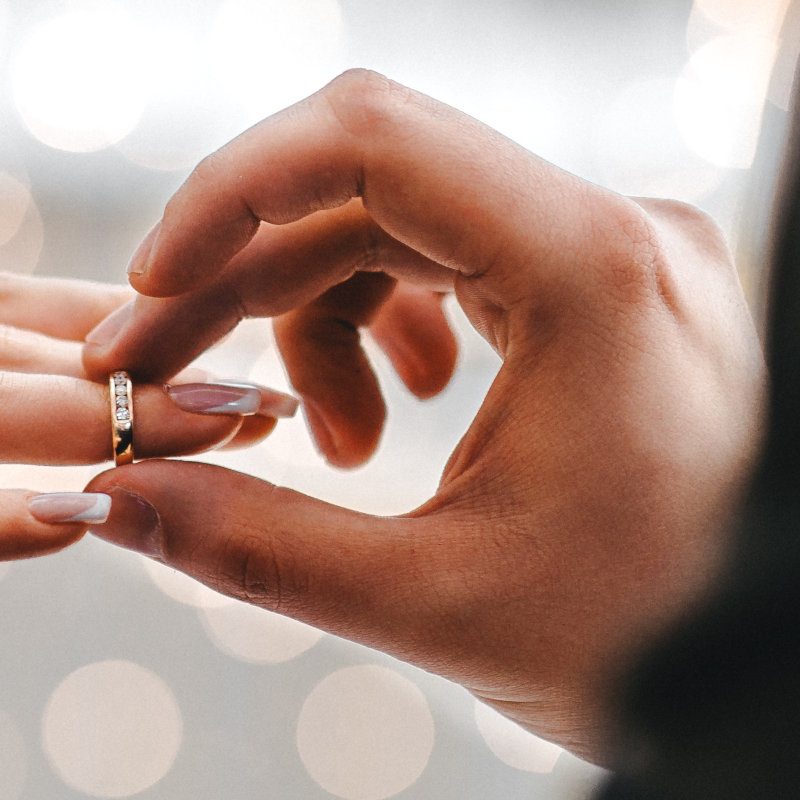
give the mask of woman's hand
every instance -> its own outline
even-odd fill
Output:
[[[702,213],[677,202],[623,198],[561,171],[464,115],[369,72],[349,72],[309,99],[251,129],[202,163],[168,204],[163,218],[132,259],[132,283],[144,295],[109,339],[86,346],[85,365],[95,377],[120,363],[149,380],[171,375],[247,315],[275,316],[280,349],[320,447],[335,465],[357,465],[374,451],[385,413],[377,382],[359,345],[359,328],[370,325],[411,390],[425,397],[444,386],[454,365],[454,344],[439,307],[441,292],[453,289],[468,318],[503,358],[503,366],[472,425],[449,461],[434,498],[402,518],[371,518],[213,466],[154,461],[100,475],[89,488],[113,496],[111,517],[96,533],[191,573],[216,589],[383,650],[452,679],[530,729],[590,758],[602,759],[610,687],[641,646],[677,616],[704,589],[718,562],[724,526],[757,445],[763,364],[760,349],[728,250],[715,225]]]
[[[99,463],[112,457],[108,382],[92,383],[86,377],[81,359],[83,340],[98,323],[131,300],[131,289],[83,282],[0,274],[0,461],[57,465]],[[248,389],[249,394],[261,396],[255,415],[244,417],[237,413],[211,416],[186,411],[198,397],[209,396],[209,386],[195,383],[206,378],[197,371],[186,371],[170,394],[161,385],[140,385],[135,388],[136,423],[135,442],[137,457],[194,453],[227,443],[246,444],[265,436],[275,425],[275,416],[292,412],[293,399],[265,389]],[[89,525],[103,521],[108,511],[108,498],[101,495],[63,494],[41,495],[22,489],[0,490],[0,561],[53,552],[79,539]]]

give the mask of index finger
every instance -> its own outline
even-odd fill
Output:
[[[253,238],[262,221],[280,224],[360,198],[371,216],[388,234],[432,260],[472,277],[496,273],[501,293],[510,293],[508,277],[532,267],[543,274],[565,235],[574,240],[592,233],[585,216],[594,208],[593,196],[616,197],[547,163],[468,116],[368,71],[348,71],[315,95],[251,128],[200,164],[168,204],[161,222],[135,255],[130,268],[132,285],[143,294],[162,296],[178,295],[210,279]]]

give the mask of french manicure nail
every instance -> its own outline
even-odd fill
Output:
[[[86,522],[96,524],[103,523],[108,518],[111,507],[111,498],[108,494],[96,493],[48,493],[31,497],[28,501],[28,508],[32,516],[41,522],[52,523]]]
[[[134,306],[135,300],[132,300],[119,308],[103,320],[93,329],[88,333],[85,339],[87,343],[98,345],[105,345],[111,342],[130,319],[132,315]]]
[[[110,514],[103,524],[91,529],[92,534],[125,548],[138,551],[148,556],[163,556],[163,541],[160,517],[153,505],[136,493],[119,487],[115,487],[109,490],[112,498]]]
[[[143,275],[147,270],[149,258],[154,249],[155,242],[161,227],[160,221],[153,227],[142,241],[134,253],[127,267],[127,274]]]
[[[167,393],[176,405],[183,410],[194,413],[233,415],[252,415],[258,413],[266,416],[281,417],[291,416],[297,411],[298,401],[291,396],[259,387],[253,384],[220,382],[221,383],[194,383],[165,386]]]

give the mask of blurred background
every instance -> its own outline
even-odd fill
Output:
[[[246,127],[319,88],[348,66],[371,67],[464,110],[571,172],[627,194],[677,197],[698,204],[716,217],[728,236],[756,315],[761,316],[771,201],[786,135],[786,114],[798,48],[797,9],[787,0],[577,0],[573,2],[461,0],[118,0],[0,0],[0,270],[122,282],[127,259],[195,162]],[[0,682],[0,798],[23,798],[297,798],[483,800],[488,797],[583,800],[602,778],[602,772],[519,730],[451,684],[358,646],[220,597],[166,568],[88,537],[74,549],[48,559],[0,566],[0,640],[5,654]],[[358,472],[336,472],[321,462],[300,419],[283,423],[268,441],[249,451],[204,457],[341,504],[381,515],[407,511],[431,496],[447,457],[469,423],[498,367],[496,357],[449,307],[462,346],[458,374],[443,396],[421,404],[405,392],[376,348],[369,345],[390,405],[388,425],[378,456]],[[201,361],[217,375],[287,387],[266,321],[250,321]],[[45,490],[79,490],[95,469],[0,466],[2,484]]]

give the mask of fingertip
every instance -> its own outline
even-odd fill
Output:
[[[303,397],[303,408],[310,430],[320,452],[330,465],[342,469],[354,469],[364,464],[375,453],[383,430],[385,418],[385,406],[380,398],[380,405],[371,404],[369,408],[371,419],[364,417],[360,420],[339,419],[323,404],[311,399]]]

